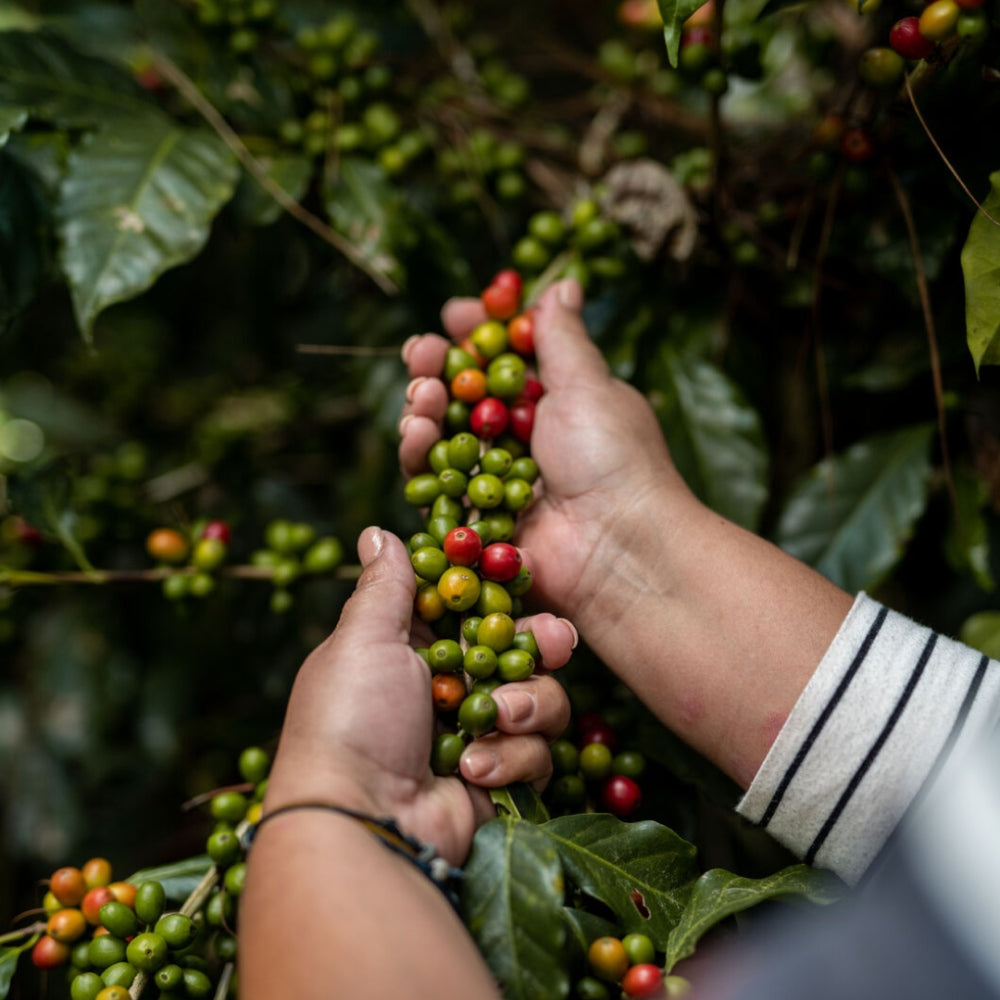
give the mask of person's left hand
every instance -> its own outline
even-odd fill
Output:
[[[461,757],[460,777],[436,777],[429,765],[434,720],[428,666],[413,648],[411,635],[415,577],[403,543],[390,533],[369,527],[357,543],[363,572],[333,634],[311,653],[296,676],[265,798],[265,814],[293,801],[323,801],[379,816],[393,816],[407,834],[434,845],[440,854],[456,865],[465,860],[475,828],[495,813],[485,789],[523,780],[541,788],[552,772],[548,744],[563,731],[570,717],[569,702],[561,685],[546,672],[565,665],[577,638],[571,624],[550,614],[537,615],[518,624],[533,631],[540,649],[543,668],[525,681],[502,685],[493,695],[499,709],[497,731],[472,742]]]

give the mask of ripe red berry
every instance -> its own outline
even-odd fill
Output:
[[[659,992],[663,984],[663,970],[657,965],[650,963],[640,963],[630,967],[625,974],[621,983],[625,995],[630,998],[648,998],[656,996]]]
[[[493,283],[481,293],[480,298],[489,318],[497,320],[509,320],[516,314],[520,305],[520,290],[509,284],[504,285]]]
[[[31,952],[31,960],[38,969],[50,969],[58,967],[64,964],[68,961],[71,950],[70,944],[58,941],[46,933],[38,939]]]
[[[874,153],[875,147],[871,134],[865,129],[860,127],[852,127],[845,130],[841,138],[841,151],[845,158],[852,163],[863,163],[870,159]]]
[[[512,268],[505,268],[496,273],[490,284],[513,288],[519,296],[522,290],[523,284],[521,276],[519,272]]]
[[[482,537],[470,527],[460,526],[450,530],[445,537],[442,544],[443,551],[451,564],[469,567],[474,566],[483,550]]]
[[[489,545],[484,548],[480,557],[480,574],[486,579],[498,582],[506,582],[514,578],[520,570],[522,563],[522,558],[519,551],[515,546],[505,542],[497,542]]]
[[[487,438],[499,435],[508,427],[509,413],[504,403],[494,397],[486,397],[476,404],[470,415],[469,424],[471,431],[481,438]]]
[[[634,813],[641,804],[642,794],[639,785],[632,779],[623,775],[612,775],[605,780],[601,788],[601,800],[605,808],[614,815],[623,819]]]
[[[96,926],[100,923],[99,913],[101,906],[105,903],[116,899],[115,893],[107,886],[95,886],[87,891],[80,904],[80,908],[89,923]]]
[[[906,59],[917,60],[925,58],[932,54],[936,47],[934,42],[924,37],[919,31],[919,19],[915,16],[907,16],[897,21],[890,30],[889,37],[889,43],[893,50]]]
[[[511,348],[519,354],[527,356],[534,354],[534,321],[531,311],[517,315],[508,323],[508,332]]]
[[[710,27],[706,25],[693,25],[683,30],[680,43],[681,47],[687,47],[701,44],[707,46],[711,44],[713,35]]]
[[[544,388],[541,382],[536,378],[529,375],[526,379],[522,397],[536,403],[544,394]]]
[[[206,539],[216,539],[228,545],[231,539],[231,532],[227,522],[220,520],[211,520],[206,523],[201,532],[201,538]]]
[[[512,435],[518,440],[524,443],[529,443],[531,436],[534,422],[536,405],[534,401],[522,397],[512,404],[509,411],[509,425]]]
[[[590,724],[586,729],[581,731],[581,737],[579,741],[580,749],[592,743],[601,743],[613,751],[617,745],[617,736],[613,728],[602,720]]]

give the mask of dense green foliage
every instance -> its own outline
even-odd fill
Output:
[[[995,593],[1000,444],[995,365],[1000,358],[1000,132],[1000,28],[996,0],[985,5],[986,37],[954,36],[893,89],[872,89],[857,76],[860,53],[884,42],[902,2],[862,16],[843,0],[796,4],[715,0],[725,30],[694,53],[682,25],[699,4],[660,2],[666,29],[625,22],[618,3],[361,2],[0,2],[0,697],[0,913],[35,904],[34,883],[58,865],[105,853],[122,872],[199,853],[205,816],[179,810],[187,798],[230,782],[238,749],[276,735],[292,676],[307,650],[335,624],[351,568],[289,580],[292,607],[273,613],[275,585],[252,560],[277,518],[342,539],[350,563],[358,531],[372,522],[408,535],[418,522],[403,499],[394,434],[406,377],[397,352],[408,335],[432,329],[448,296],[477,293],[498,268],[514,265],[541,284],[567,273],[586,283],[588,326],[616,371],[650,396],[684,477],[714,509],[776,541],[850,590],[864,589],[938,628],[1000,652]],[[565,672],[578,710],[612,702],[664,777],[642,807],[652,855],[675,830],[701,852],[677,878],[658,943],[671,962],[689,954],[704,927],[760,898],[809,888],[808,879],[729,816],[734,789],[638,710],[584,655]],[[233,532],[227,559],[204,599],[166,600],[143,541],[160,524],[188,529],[205,518],[224,518]],[[583,895],[602,865],[556,846],[579,816],[533,825],[502,818],[477,843],[473,876],[496,882],[489,842],[509,838],[536,881],[559,862]],[[494,942],[495,966],[506,978],[539,975],[549,996],[564,995],[562,970],[519,960],[524,940]],[[568,946],[594,935],[602,918],[588,913],[558,925]],[[839,144],[845,127],[861,129],[875,152]],[[614,879],[592,891],[617,916]],[[765,881],[753,886],[726,872],[697,881],[714,864]],[[508,905],[523,888],[522,874],[505,871]],[[529,980],[510,995],[539,995]]]

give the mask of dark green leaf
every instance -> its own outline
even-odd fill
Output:
[[[678,62],[678,56],[682,31],[684,23],[698,8],[702,6],[705,0],[658,0],[658,5],[664,26],[664,35],[668,57],[671,65],[676,68]]]
[[[531,786],[524,783],[518,783],[491,790],[491,797],[495,805],[510,815],[537,824],[546,822],[550,817],[541,797]]]
[[[852,593],[874,586],[889,572],[901,555],[905,543],[926,505],[930,470],[930,448],[934,428],[924,424],[861,441],[846,452],[816,466],[794,492],[780,517],[776,541],[789,553],[811,565],[830,580]]]
[[[325,207],[332,224],[370,264],[374,270],[398,280],[400,276],[400,266],[393,249],[394,237],[393,224],[398,211],[398,197],[384,172],[371,161],[355,157],[345,157],[340,163],[336,179],[326,190]]]
[[[34,116],[66,126],[83,127],[98,124],[112,116],[149,114],[153,107],[127,73],[111,64],[80,53],[57,36],[46,31],[34,32],[10,31],[0,33],[0,102],[28,107]]]
[[[28,118],[28,109],[11,105],[10,107],[0,107],[0,147],[6,144],[11,132],[18,131],[23,127]]]
[[[945,551],[950,564],[960,571],[970,572],[982,590],[992,591],[996,584],[990,560],[990,533],[984,510],[989,502],[989,485],[970,467],[959,467],[953,471],[954,494],[956,507],[945,538]]]
[[[162,883],[168,899],[175,901],[182,901],[187,898],[211,868],[213,863],[207,854],[164,865],[142,869],[132,874],[126,881],[136,885],[143,881],[157,881]]]
[[[649,384],[653,391],[651,395],[677,466],[686,481],[701,499],[720,514],[751,530],[756,527],[768,494],[767,479],[768,460],[761,421],[756,411],[746,403],[739,388],[716,367],[693,354],[681,355],[669,348],[664,348],[652,366]]]
[[[7,997],[21,954],[33,947],[39,936],[37,934],[30,937],[21,945],[0,947],[0,1000]]]
[[[960,633],[961,641],[994,659],[1000,659],[1000,611],[987,610],[971,615],[963,624]]]
[[[51,265],[51,236],[47,205],[36,181],[16,160],[7,155],[0,155],[0,328],[4,327],[22,309],[32,301]]]
[[[603,936],[618,936],[621,932],[617,924],[605,918],[576,907],[565,907],[563,913],[567,924],[568,932],[566,945],[571,964],[582,967],[590,944],[596,939]]]
[[[508,1000],[536,1000],[541,997],[557,1000],[567,995],[569,984],[561,957],[566,927],[563,921],[563,874],[553,842],[536,825],[502,816],[478,829],[463,881],[462,910],[468,927]]]
[[[245,173],[236,192],[234,207],[250,225],[265,226],[277,220],[284,211],[272,195],[254,178]],[[258,158],[269,177],[293,199],[297,201],[303,197],[312,175],[313,169],[311,161],[303,156],[286,154]]]
[[[982,364],[1000,364],[1000,227],[995,220],[1000,218],[1000,171],[991,175],[991,190],[983,203],[983,212],[978,212],[973,220],[961,256],[965,285],[966,303],[967,341],[978,373]],[[988,218],[984,212],[989,213],[993,218]]]
[[[662,950],[671,930],[681,915],[695,870],[695,848],[667,827],[652,821],[628,823],[606,814],[580,814],[556,818],[540,827],[555,843],[568,878],[586,894],[609,906],[626,930],[647,933]]]
[[[151,286],[164,271],[192,259],[206,242],[214,216],[232,195],[239,174],[235,157],[213,133],[188,131],[156,119],[122,122],[116,129],[94,134],[73,154],[61,193],[59,216],[62,266],[70,285],[79,327],[89,339],[96,316],[109,305],[132,298]]]
[[[711,869],[695,880],[681,918],[670,934],[666,950],[665,968],[669,971],[682,959],[693,954],[697,943],[704,933],[724,918],[776,897],[799,896],[817,903],[831,903],[839,897],[842,886],[829,874],[805,865],[795,865],[760,879],[745,878],[721,869]]]

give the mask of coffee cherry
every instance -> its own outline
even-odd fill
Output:
[[[487,388],[490,395],[502,399],[514,399],[522,393],[526,383],[527,375],[525,362],[517,353],[505,352],[490,361],[486,372]]]
[[[249,804],[245,795],[237,791],[225,791],[214,795],[210,803],[210,813],[214,819],[234,824],[239,823],[244,817]]]
[[[87,928],[87,921],[80,909],[72,908],[63,908],[51,915],[46,924],[46,933],[57,941],[64,943],[72,943],[82,937]]]
[[[157,970],[153,978],[156,986],[161,992],[161,996],[164,994],[170,994],[181,986],[183,982],[183,971],[180,965],[170,963],[163,966]]]
[[[96,926],[100,923],[99,910],[104,904],[115,899],[115,895],[108,886],[96,886],[87,892],[81,901],[80,908],[85,918],[89,924]]]
[[[497,705],[489,694],[482,691],[470,693],[462,702],[458,709],[458,723],[462,730],[474,737],[482,736],[494,728],[498,713]]]
[[[529,399],[522,398],[515,401],[509,408],[508,417],[510,431],[517,440],[526,443],[530,441],[535,417],[536,403]]]
[[[930,56],[935,50],[935,42],[923,36],[919,28],[919,19],[914,16],[908,16],[897,20],[890,30],[889,41],[891,48],[906,60],[918,60]]]
[[[475,605],[481,594],[481,583],[479,577],[472,569],[462,566],[453,566],[444,572],[437,582],[437,588],[447,609],[458,612],[467,610]]]
[[[958,4],[953,0],[933,0],[923,9],[918,18],[918,28],[921,36],[934,42],[944,41],[955,33],[956,24],[960,11]]]
[[[188,541],[180,532],[169,528],[157,528],[150,532],[145,542],[147,553],[158,562],[173,564],[180,564],[187,558],[190,548]]]
[[[453,673],[437,673],[431,680],[432,699],[436,709],[441,712],[449,712],[458,709],[467,695],[465,681],[460,675]]]
[[[859,63],[859,73],[862,79],[871,86],[878,88],[891,88],[897,86],[901,80],[905,69],[903,57],[888,46],[870,47],[862,53]]]
[[[418,576],[427,581],[437,581],[449,566],[449,558],[446,552],[440,548],[428,546],[424,546],[412,553],[410,560],[414,570]],[[445,541],[454,532],[463,529],[455,528],[445,536]],[[460,563],[464,565],[472,565],[472,563]]]
[[[94,857],[85,862],[81,869],[86,885],[90,888],[110,884],[112,877],[112,865],[107,859],[100,857]]]
[[[207,539],[217,539],[227,546],[231,543],[231,531],[227,522],[218,519],[206,522],[201,531],[200,538]]]
[[[441,485],[437,476],[433,474],[428,473],[415,476],[408,481],[404,489],[404,495],[406,502],[414,506],[423,507],[429,506],[441,492]]]
[[[845,158],[854,163],[863,163],[870,159],[874,153],[875,147],[871,134],[865,128],[855,127],[844,130],[841,140],[841,150]]]
[[[242,893],[245,887],[246,877],[246,862],[240,861],[227,868],[223,880],[223,884],[225,891],[234,897],[239,897]]]
[[[519,354],[528,357],[534,354],[534,322],[532,314],[530,312],[521,314],[511,319],[508,325],[508,336],[511,348]]]
[[[629,966],[628,956],[620,939],[606,934],[594,940],[588,948],[587,957],[590,968],[599,977],[609,982],[620,982]]]
[[[161,915],[153,930],[165,940],[169,948],[178,951],[184,949],[194,941],[198,934],[198,926],[191,918],[178,912]]]
[[[203,998],[211,996],[214,988],[210,978],[205,972],[194,968],[184,968],[183,973],[183,993],[190,998]]]
[[[510,594],[503,585],[494,581],[482,580],[479,598],[475,605],[476,611],[481,615],[486,616],[497,611],[509,615],[513,612],[513,600]]]
[[[448,348],[443,371],[443,376],[446,382],[451,383],[460,372],[471,369],[476,369],[480,367],[480,359],[478,353],[474,355],[458,346],[453,345]]]
[[[623,775],[610,775],[603,784],[601,790],[601,801],[607,810],[620,818],[625,818],[633,814],[640,806],[642,797],[641,790],[636,782],[632,779]]]
[[[463,659],[463,652],[459,643],[453,639],[443,638],[434,642],[428,649],[428,662],[434,673],[455,673],[462,669]]]
[[[479,461],[480,449],[479,441],[475,434],[468,432],[460,432],[451,438],[448,444],[448,460],[450,466],[465,472],[471,472]]]
[[[461,526],[451,530],[445,537],[443,544],[443,553],[447,561],[454,565],[470,567],[476,564],[483,550],[482,540],[478,533],[469,527]]]
[[[168,952],[168,947],[164,937],[154,932],[147,932],[136,935],[128,944],[126,952],[127,961],[140,970],[147,972],[154,972],[166,963]]]
[[[622,938],[622,943],[632,966],[653,962],[655,958],[655,947],[652,941],[645,933],[631,933]]]
[[[463,670],[475,679],[484,679],[492,676],[497,671],[498,659],[496,651],[485,645],[472,645],[466,651],[463,658]]]
[[[461,756],[465,747],[465,742],[462,737],[455,733],[444,732],[437,735],[432,745],[431,760],[432,771],[438,776],[449,776],[457,770]]]
[[[126,960],[126,941],[110,932],[108,933],[94,936],[89,943],[88,956],[90,965],[98,971],[102,971],[114,964]]]
[[[475,404],[484,398],[487,394],[487,376],[479,367],[471,367],[461,371],[454,376],[450,383],[450,392],[452,397],[466,403]]]
[[[69,944],[57,940],[48,934],[43,934],[33,946],[31,953],[31,961],[38,969],[50,969],[58,967],[66,963],[69,959],[71,949]]]
[[[489,320],[474,328],[470,335],[471,342],[483,359],[487,362],[507,350],[509,342],[506,326],[497,320]]]
[[[129,1000],[130,996],[128,988],[118,984],[105,985],[96,995],[95,1000]]]
[[[476,633],[476,644],[487,646],[499,654],[511,647],[516,631],[515,623],[508,613],[495,612],[483,616]]]
[[[166,895],[162,883],[152,880],[141,883],[137,888],[134,907],[138,920],[144,924],[150,925],[154,924],[162,914],[166,900]]]
[[[137,918],[135,913],[128,905],[113,899],[101,906],[99,913],[101,925],[118,938],[127,938],[134,934],[137,928]]]
[[[82,899],[88,888],[83,874],[80,869],[69,866],[57,869],[49,878],[49,890],[62,905],[69,906],[76,906]]]
[[[225,868],[234,862],[239,856],[241,852],[240,840],[232,830],[216,830],[208,838],[206,844],[206,852],[213,862],[221,868]]]
[[[251,746],[243,749],[239,756],[237,765],[239,773],[244,780],[256,785],[266,778],[270,770],[271,760],[269,753],[261,747]]]
[[[98,974],[90,971],[83,971],[72,979],[70,986],[70,1000],[94,1000],[104,987],[104,983]]]
[[[315,540],[305,552],[302,558],[302,569],[308,573],[328,573],[333,571],[343,562],[344,554],[343,544],[338,538],[331,536],[325,536]]]
[[[480,438],[489,438],[498,436],[506,430],[509,419],[508,408],[499,398],[487,396],[479,401],[473,408],[470,414],[469,420],[470,430]]]
[[[580,750],[579,757],[579,764],[580,770],[584,777],[590,780],[601,780],[610,774],[613,756],[609,748],[603,744],[595,742],[584,745]]]
[[[489,317],[494,320],[508,320],[516,314],[520,304],[520,287],[509,284],[500,284],[495,281],[481,293],[480,299]]]
[[[480,557],[480,573],[486,579],[499,582],[505,582],[514,578],[522,567],[522,558],[518,548],[506,542],[497,542],[489,545],[484,548]]]
[[[575,985],[575,996],[580,1000],[611,1000],[611,995],[607,986],[597,978],[590,976],[585,976],[578,980]],[[625,0],[625,2],[632,2],[632,0]]]
[[[660,994],[663,982],[663,970],[655,964],[649,963],[639,963],[629,968],[622,978],[622,990],[628,998],[649,998]]]
[[[498,661],[497,674],[504,683],[523,681],[533,674],[535,667],[535,661],[531,654],[524,650],[516,648],[511,648],[499,654]]]

